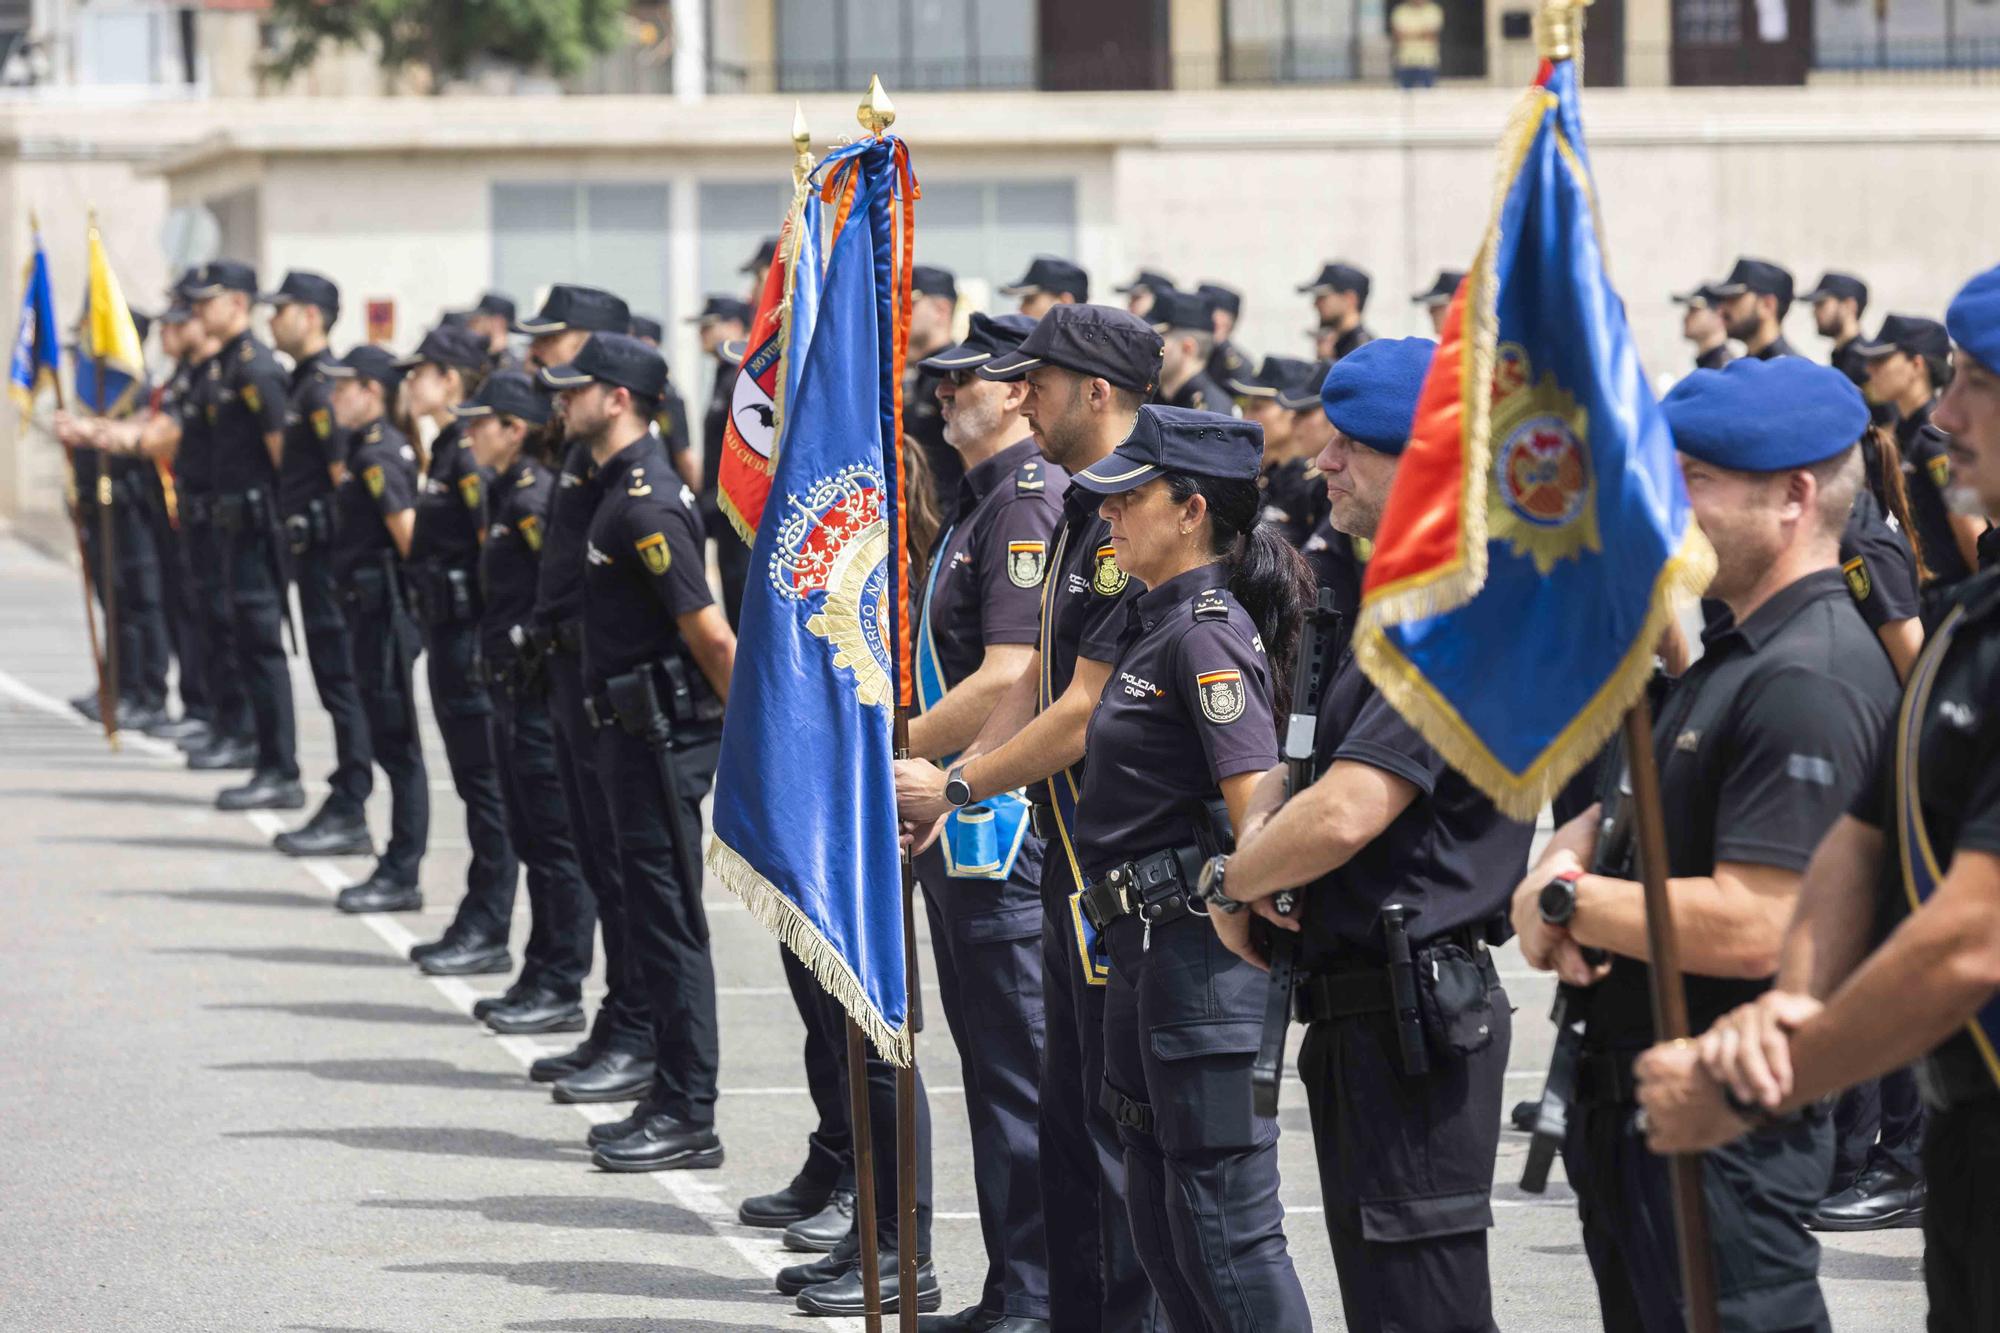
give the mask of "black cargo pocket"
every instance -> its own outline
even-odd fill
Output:
[[[1490,1194],[1481,1190],[1446,1194],[1365,1201],[1359,1206],[1364,1239],[1379,1243],[1403,1243],[1488,1229],[1493,1225]]]
[[[1418,962],[1418,998],[1421,1022],[1430,1048],[1440,1058],[1461,1059],[1484,1049],[1493,1041],[1494,1015],[1485,969],[1467,950],[1457,944],[1443,943],[1425,948]]]
[[[1241,1149],[1259,1145],[1275,1134],[1275,1122],[1253,1115],[1249,1073],[1262,1031],[1258,1021],[1226,1019],[1161,1025],[1150,1030],[1149,1045],[1155,1066],[1148,1075],[1157,1140],[1166,1152]]]
[[[1044,1016],[1041,946],[1043,911],[1039,901],[1009,906],[956,918],[952,925],[961,959],[960,990],[969,997],[963,1015],[972,1031],[997,1032],[1029,1028],[1039,1030]],[[980,892],[980,886],[970,881],[956,881],[948,892]],[[977,980],[966,977],[965,970],[978,971]]]
[[[1037,902],[986,912],[967,915],[956,919],[956,930],[960,939],[970,945],[982,945],[1028,939],[1039,939],[1042,927],[1042,907]]]

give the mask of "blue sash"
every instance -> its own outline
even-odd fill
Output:
[[[1079,787],[1076,771],[1067,767],[1046,780],[1057,835],[1050,839],[1049,856],[1060,856],[1072,887],[1067,898],[1067,909],[1072,925],[1082,976],[1088,985],[1108,985],[1110,964],[1105,944],[1080,907],[1085,880],[1075,853],[1073,836]],[[1065,522],[1051,557],[1044,583],[1042,613],[1041,668],[1037,685],[1038,711],[1045,711],[1053,704],[1051,619],[1055,589],[1059,586],[1071,526]]]
[[[1901,877],[1913,912],[1929,899],[1945,877],[1945,868],[1939,865],[1924,821],[1919,786],[1919,751],[1922,722],[1938,671],[1965,614],[1964,606],[1954,608],[1930,639],[1910,677],[1898,719],[1895,798]],[[1996,1055],[1996,1045],[2000,1045],[2000,993],[1996,993],[1966,1027],[1996,1085],[2000,1085],[2000,1055]]]
[[[1031,806],[1018,789],[951,811],[944,820],[940,842],[947,875],[957,879],[1002,880],[1009,878],[1029,828]],[[931,608],[938,578],[947,561],[952,530],[948,528],[933,548],[938,555],[927,582],[916,650],[918,698],[921,711],[930,711],[943,696],[947,688],[933,638]],[[958,756],[952,754],[942,761],[947,770]]]

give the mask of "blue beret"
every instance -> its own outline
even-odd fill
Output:
[[[1955,343],[1990,371],[2000,375],[2000,265],[1975,276],[1960,291],[1949,306],[1946,317],[1946,327]]]
[[[1380,452],[1400,456],[1409,438],[1420,393],[1436,347],[1435,340],[1414,337],[1402,339],[1379,339],[1366,343],[1335,363],[1321,386],[1321,402],[1328,418],[1344,435]]]
[[[1809,466],[1833,457],[1856,443],[1870,423],[1870,412],[1858,389],[1844,373],[1798,356],[1771,359],[1740,358],[1721,370],[1697,370],[1676,384],[1661,402],[1678,450],[1701,461],[1736,471],[1775,472]]]

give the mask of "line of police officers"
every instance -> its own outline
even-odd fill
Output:
[[[1942,326],[1895,315],[1872,344],[1845,338],[1858,377],[1782,356],[1790,276],[1749,259],[1687,298],[1690,335],[1711,310],[1751,356],[1726,368],[1710,343],[1667,401],[1695,511],[1719,558],[1701,655],[1662,686],[1656,759],[1669,808],[1671,889],[1699,1045],[1652,1042],[1640,891],[1578,800],[1531,870],[1531,828],[1505,819],[1382,700],[1342,643],[1318,681],[1294,669],[1316,587],[1349,616],[1434,344],[1374,338],[1361,322],[1368,279],[1329,263],[1302,289],[1315,299],[1317,358],[1252,363],[1228,339],[1240,299],[1144,272],[1106,309],[1076,265],[1038,256],[1013,287],[1019,314],[975,316],[951,342],[956,289],[949,272],[918,268],[907,421],[933,475],[939,535],[921,552],[920,711],[898,772],[947,1023],[961,1054],[987,1267],[977,1301],[928,1329],[1309,1328],[1277,1201],[1276,1124],[1251,1099],[1272,951],[1296,935],[1302,1068],[1346,1322],[1358,1329],[1493,1328],[1485,1250],[1512,1011],[1491,947],[1517,932],[1526,958],[1584,995],[1584,1055],[1565,1152],[1607,1328],[1667,1329],[1679,1319],[1665,1170],[1632,1133],[1643,1095],[1655,1144],[1701,1143],[1728,1328],[1822,1328],[1816,1247],[1804,1227],[1831,1191],[1833,1114],[1811,1098],[1926,1053],[1993,997],[1997,875],[1983,835],[1991,575],[1972,577],[1982,505],[2000,505],[2000,269],[1974,280]],[[716,364],[701,493],[656,326],[596,289],[553,287],[541,310],[489,295],[399,359],[372,345],[329,356],[339,293],[296,271],[265,298],[290,375],[248,331],[255,275],[241,264],[189,273],[159,325],[178,373],[127,421],[61,418],[146,519],[158,590],[131,599],[134,714],[190,748],[190,766],[252,768],[225,808],[294,808],[302,804],[282,635],[294,581],[338,763],[323,807],[278,844],[297,855],[372,849],[360,809],[379,765],[391,785],[391,838],[344,911],[418,906],[428,790],[416,728],[414,659],[427,653],[430,692],[475,851],[452,926],[414,954],[427,972],[502,972],[518,867],[526,869],[532,924],[519,977],[475,1011],[498,1032],[585,1032],[573,1051],[536,1062],[558,1101],[636,1102],[632,1115],[589,1131],[608,1171],[713,1167],[719,1058],[698,807],[711,782],[749,553],[713,508],[747,305],[713,296],[697,319]],[[862,1308],[839,1010],[786,957],[818,1122],[783,1189],[742,1203],[747,1223],[823,1256],[783,1271],[778,1288],[811,1314]],[[1928,1213],[1934,1327],[1994,1327],[1990,1210],[2000,1066],[1976,1039],[1945,1042],[1925,1089],[1952,1214]],[[1865,946],[1907,910],[1893,852],[1914,833],[1939,869],[1928,901],[1873,962]],[[1842,1128],[1903,1163],[1914,1120],[1886,1084]],[[894,1199],[893,1079],[869,1066],[878,1198]],[[929,1258],[929,1132],[919,1124],[919,1290],[925,1312],[943,1295]],[[1279,762],[1278,721],[1308,718],[1310,783]],[[586,1032],[580,986],[600,925],[608,994]],[[1614,803],[1629,787],[1623,755],[1596,765],[1597,794]],[[1925,767],[1930,798],[1906,830],[1895,807]],[[1884,744],[1905,676],[1904,730],[1924,764]],[[884,1207],[882,1287],[898,1291],[893,1210]],[[183,719],[164,716],[165,651],[179,666]],[[728,614],[713,603],[704,543],[714,541]],[[1460,276],[1414,298],[1440,316]],[[1832,273],[1815,299],[1860,302]]]

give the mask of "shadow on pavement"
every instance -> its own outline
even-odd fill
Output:
[[[175,835],[134,836],[82,835],[45,835],[39,839],[42,843],[72,845],[103,845],[146,848],[165,851],[198,851],[236,853],[253,853],[269,858],[275,863],[280,858],[267,841],[239,840],[210,837]]]
[[[527,1333],[659,1333],[663,1326],[658,1320],[645,1318],[580,1318],[517,1322],[500,1326],[506,1330]],[[676,1319],[672,1325],[673,1333],[739,1333],[746,1325],[716,1323],[712,1321]],[[789,1299],[772,1292],[770,1297],[774,1303],[782,1303]]]
[[[328,1081],[374,1085],[411,1086],[488,1091],[534,1091],[545,1097],[546,1093],[517,1073],[463,1069],[439,1059],[379,1059],[243,1062],[207,1066],[210,1070],[224,1072],[300,1073]]]
[[[269,1003],[240,1002],[213,1004],[203,1007],[212,1011],[238,1011],[280,1013],[301,1017],[352,1021],[450,1026],[460,1030],[471,1030],[469,1019],[454,1011],[412,1005],[358,1001],[326,1001],[321,1002]]]
[[[153,949],[154,954],[217,957],[272,963],[328,966],[389,968],[413,971],[415,967],[405,959],[377,951],[351,950],[294,946],[248,947],[183,946]]]
[[[1923,1279],[1921,1256],[1908,1256],[1870,1253],[1831,1248],[1823,1236],[1820,1263],[1821,1278],[1873,1281],[1894,1281],[1920,1283]]]
[[[551,1196],[531,1195],[464,1199],[362,1199],[362,1207],[395,1210],[471,1213],[489,1221],[573,1229],[628,1230],[652,1234],[704,1236],[711,1234],[708,1225],[692,1212],[663,1201],[594,1196]]]
[[[587,1162],[589,1151],[579,1139],[530,1139],[510,1132],[460,1126],[380,1126],[324,1129],[284,1129],[227,1132],[223,1137],[241,1140],[284,1140],[325,1142],[361,1151],[386,1151],[505,1160],[561,1161]]]
[[[213,795],[197,796],[179,793],[133,789],[124,790],[108,789],[56,789],[41,793],[47,798],[93,804],[121,804],[155,806],[171,806],[211,810],[215,808]]]
[[[517,1285],[536,1287],[551,1295],[597,1295],[670,1299],[733,1300],[780,1303],[767,1278],[731,1278],[665,1263],[536,1261],[517,1264],[450,1262],[389,1267],[385,1271],[395,1273],[498,1277]],[[678,1330],[688,1327],[678,1321],[672,1326]]]
[[[287,908],[308,907],[331,913],[331,900],[326,895],[293,890],[191,888],[187,889],[117,889],[108,891],[114,896],[139,896],[163,898],[195,904],[222,906],[281,907]]]

